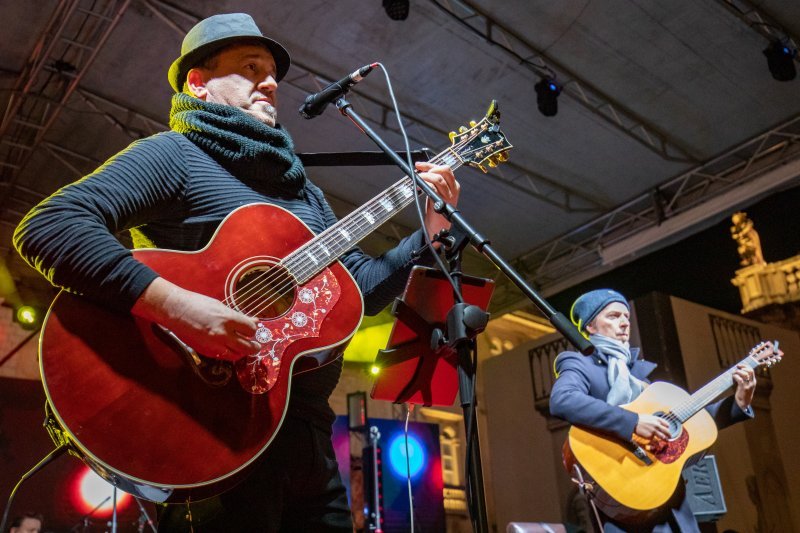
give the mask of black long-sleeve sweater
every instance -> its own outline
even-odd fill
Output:
[[[306,179],[301,197],[286,198],[275,194],[266,180],[243,181],[232,175],[182,134],[170,131],[135,142],[87,177],[63,188],[34,208],[21,222],[14,235],[14,244],[22,256],[54,284],[120,310],[128,311],[157,274],[134,258],[113,234],[130,229],[135,247],[153,247],[180,250],[198,250],[207,243],[224,217],[237,207],[256,202],[267,202],[283,207],[299,218],[316,234],[335,223],[336,219],[319,188]],[[401,292],[410,270],[425,246],[423,232],[417,231],[379,258],[373,258],[354,248],[340,259],[353,275],[364,296],[367,315],[378,312]],[[327,399],[337,383],[341,368],[340,362],[297,377],[293,382],[292,404],[306,404],[318,413],[326,411],[326,420],[330,415]]]

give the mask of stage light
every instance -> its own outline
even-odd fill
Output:
[[[41,318],[41,314],[37,308],[31,306],[23,305],[16,308],[14,315],[14,319],[23,329],[34,330],[40,326]]]
[[[370,370],[371,374],[374,375],[378,375],[380,372],[380,367],[373,365]]]
[[[407,19],[410,7],[410,0],[383,0],[383,6],[390,19],[398,21]]]
[[[543,78],[534,86],[537,96],[537,106],[539,110],[543,115],[548,117],[556,115],[558,110],[558,97],[562,89],[553,78]]]
[[[389,446],[389,462],[393,470],[397,476],[404,478],[408,476],[410,471],[410,477],[415,477],[422,471],[426,461],[426,455],[425,450],[417,437],[411,434],[408,435],[408,462],[406,459],[406,450],[405,437],[402,433],[396,435],[391,442]]]
[[[94,511],[94,515],[103,516],[111,514],[113,510],[113,486],[87,467],[78,480],[78,491],[80,508],[82,512],[87,513]],[[118,512],[126,508],[131,502],[131,495],[118,489],[116,492],[117,500],[117,508]]]
[[[796,75],[796,68],[794,63],[794,59],[798,51],[781,40],[775,39],[770,44],[763,52],[767,59],[770,72],[775,80],[782,81],[789,81],[795,79]]]

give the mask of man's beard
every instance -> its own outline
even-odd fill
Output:
[[[250,108],[249,113],[259,121],[269,126],[274,127],[277,123],[277,109],[267,102],[263,102],[256,109]]]

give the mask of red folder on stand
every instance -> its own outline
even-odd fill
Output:
[[[456,353],[449,345],[433,347],[431,341],[435,328],[444,332],[447,315],[454,304],[453,287],[439,270],[422,267],[413,267],[402,297],[394,302],[393,313],[396,318],[386,349],[378,351],[375,364],[380,370],[374,379],[370,395],[373,399],[386,400],[396,403],[409,403],[430,406],[452,406],[458,391],[458,379]],[[466,303],[487,309],[494,287],[494,282],[490,279],[462,276],[462,295]]]

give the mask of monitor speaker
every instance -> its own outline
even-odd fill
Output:
[[[714,455],[706,455],[692,466],[684,469],[683,476],[686,481],[686,496],[696,519],[700,522],[711,522],[719,520],[727,511]]]

